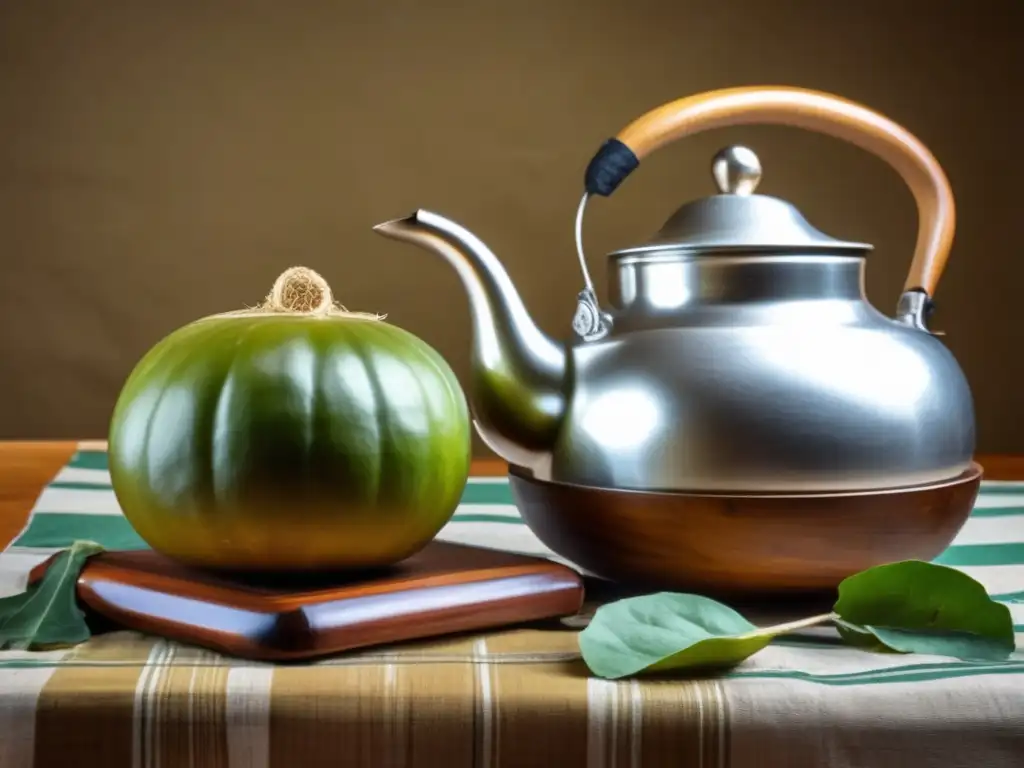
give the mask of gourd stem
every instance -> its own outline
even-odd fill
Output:
[[[325,279],[313,270],[299,266],[289,268],[278,277],[267,299],[267,309],[278,312],[293,312],[315,314],[325,314],[333,308],[333,296],[329,285]]]

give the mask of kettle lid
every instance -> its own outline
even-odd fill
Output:
[[[846,253],[871,251],[872,245],[835,239],[812,226],[794,205],[778,198],[754,193],[762,175],[761,164],[756,154],[745,146],[730,146],[718,151],[710,168],[719,193],[689,202],[675,211],[657,233],[645,243],[616,251],[612,256],[673,252],[697,253],[736,252]]]

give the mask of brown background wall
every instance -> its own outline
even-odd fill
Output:
[[[778,83],[825,89],[865,103],[902,122],[930,146],[946,169],[959,201],[959,230],[935,320],[972,381],[977,401],[980,450],[1024,452],[1024,356],[1021,349],[1022,123],[1016,102],[1024,91],[1024,62],[1018,37],[1024,17],[1019,0],[986,0],[980,3],[895,1],[623,0],[199,2],[36,0],[0,3],[0,437],[102,437],[118,388],[136,360],[160,336],[198,316],[258,302],[281,269],[298,262],[322,271],[349,308],[382,311],[438,348],[465,382],[469,349],[468,309],[456,276],[430,254],[374,236],[371,224],[425,205],[471,226],[504,259],[541,327],[565,335],[581,280],[573,260],[572,220],[584,165],[600,141],[649,108],[685,94],[737,84]],[[586,240],[599,286],[606,275],[600,254],[647,236],[683,200],[711,192],[707,163],[716,148],[737,139],[758,150],[767,173],[760,191],[789,198],[826,232],[874,243],[867,288],[875,305],[891,313],[909,262],[917,224],[912,199],[893,171],[869,155],[831,139],[790,129],[761,127],[708,133],[661,151],[612,200],[591,206]]]

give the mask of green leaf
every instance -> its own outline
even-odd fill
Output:
[[[100,545],[86,541],[78,541],[61,551],[51,562],[41,580],[29,587],[26,592],[0,599],[0,649],[32,650],[77,644],[88,639],[90,635],[84,614],[77,605],[76,596],[77,579],[87,559],[104,550]]]
[[[946,566],[912,560],[878,566],[848,577],[839,585],[839,596],[834,608],[840,633],[851,644],[869,647],[880,644],[893,651],[943,655],[965,660],[1004,660],[1016,649],[1012,617],[1007,607],[991,599],[981,584],[963,572]]]
[[[594,674],[607,679],[616,679],[637,674],[686,669],[714,669],[734,666],[761,650],[780,634],[829,621],[827,615],[788,624],[759,629],[732,608],[699,595],[662,592],[613,602],[598,608],[588,626],[579,633],[578,642],[584,662]]]
[[[879,640],[877,636],[866,628],[844,621],[834,614],[833,621],[840,636],[847,644],[867,650],[883,653],[891,653],[895,651]]]

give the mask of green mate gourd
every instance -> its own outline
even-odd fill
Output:
[[[294,266],[279,277],[267,299],[256,308],[204,317],[171,333],[146,353],[128,377],[114,409],[109,434],[109,461],[113,488],[125,516],[144,541],[164,555],[195,566],[242,571],[300,571],[384,566],[404,559],[424,547],[452,517],[467,480],[471,457],[470,420],[465,396],[451,368],[435,350],[413,334],[374,315],[350,312],[334,301],[327,282],[314,271]]]

